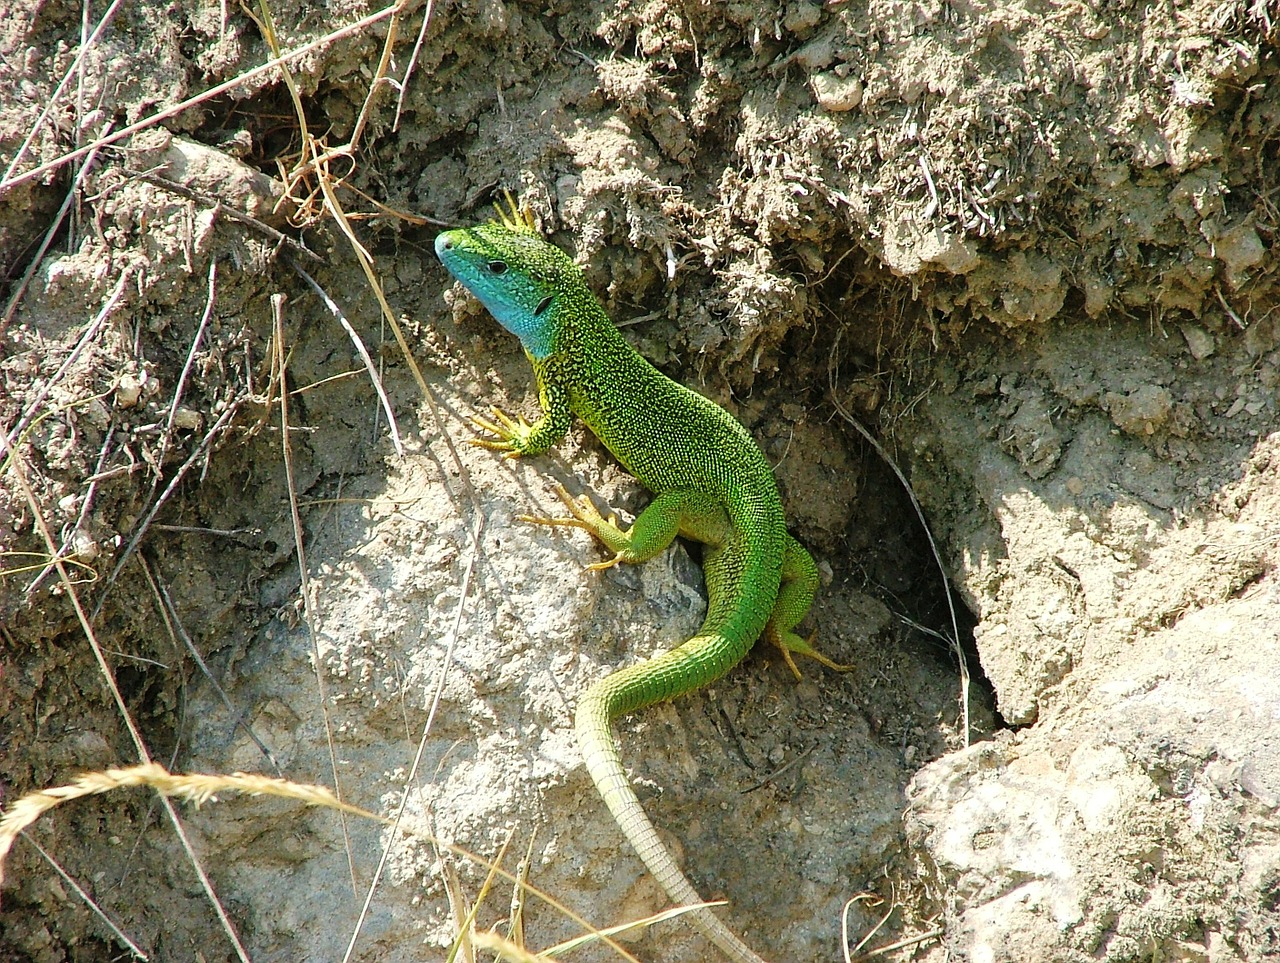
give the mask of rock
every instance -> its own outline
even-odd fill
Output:
[[[811,88],[818,104],[826,110],[833,112],[845,112],[858,107],[862,102],[863,88],[861,80],[854,76],[841,77],[833,72],[824,72],[813,75],[810,81]]]
[[[1130,393],[1108,392],[1103,401],[1117,427],[1129,434],[1143,436],[1153,434],[1167,422],[1173,408],[1173,398],[1168,389],[1157,385],[1146,385]]]
[[[1280,649],[1274,644],[1276,585],[1247,598],[1189,616],[1173,628],[1152,633],[1136,643],[1127,658],[1080,680],[1075,697],[1027,732],[940,759],[919,772],[909,788],[908,837],[927,852],[934,885],[951,895],[945,914],[952,954],[974,960],[1051,960],[1073,963],[1106,959],[1154,958],[1227,960],[1264,958],[1267,950],[1238,935],[1236,919],[1265,909],[1280,871],[1280,852],[1274,844],[1274,822],[1280,794],[1280,745],[1274,738],[1274,720],[1280,716]]]

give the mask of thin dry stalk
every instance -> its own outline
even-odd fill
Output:
[[[888,921],[897,907],[897,900],[891,900],[889,908],[872,929],[865,934],[851,953],[849,949],[849,912],[856,904],[866,902],[873,908],[882,904],[884,900],[876,893],[864,892],[853,895],[844,905],[841,920],[842,947],[845,963],[850,963],[862,949]]]
[[[312,806],[321,806],[360,813],[360,809],[342,804],[327,788],[252,774],[237,773],[233,775],[172,774],[158,764],[148,760],[142,764],[82,774],[70,784],[30,793],[16,800],[0,818],[0,885],[4,879],[3,872],[4,862],[16,838],[48,811],[66,802],[119,789],[145,787],[155,790],[166,800],[175,798],[200,806],[216,798],[218,792],[233,791],[255,796],[270,795],[293,799]]]
[[[376,68],[349,141],[348,146],[353,156],[357,152],[376,95],[381,86],[387,83],[387,75],[391,62],[394,45],[399,37],[399,22],[409,0],[402,0],[397,6],[390,21],[379,62]]]
[[[945,929],[940,927],[929,931],[893,942],[850,958],[848,963],[861,963],[878,958],[893,952],[915,946],[930,940],[938,939],[945,934]]]
[[[34,847],[50,866],[90,909],[130,951],[134,957],[145,962],[149,960],[148,956],[101,907],[97,902],[32,836],[22,834],[27,843]],[[2,869],[2,860],[0,860],[0,869]]]
[[[354,229],[337,199],[331,180],[322,173],[319,177],[319,186],[324,195],[327,209],[349,242],[373,292],[378,301],[384,317],[391,329],[408,367],[413,375],[425,397],[430,397],[430,392],[413,356],[394,313],[389,306],[377,277],[372,257],[356,237]]]
[[[454,960],[460,957],[467,963],[475,963],[477,957],[472,940],[476,933],[475,920],[479,910],[491,889],[496,876],[496,871],[500,866],[514,835],[512,828],[494,860],[493,865],[475,899],[471,902],[467,899],[455,870],[449,863],[443,863],[446,889],[455,923],[456,935],[450,959]],[[350,951],[343,961],[349,963]]]
[[[242,12],[254,20],[268,45],[274,58],[279,59],[281,55],[280,47],[267,0],[258,0],[259,15],[257,17],[246,3],[242,3]],[[299,91],[291,71],[282,63],[281,68],[281,78],[289,91],[295,110],[304,146],[311,140]],[[399,3],[391,9],[391,17],[394,22]]]
[[[446,894],[453,927],[455,934],[446,963],[453,963],[460,958],[465,963],[475,963],[475,951],[471,941],[474,934],[474,919],[472,914],[477,907],[470,907],[456,870],[451,864],[444,862],[441,866],[440,879]],[[354,940],[359,928],[353,935],[353,941],[343,959],[343,963],[349,963],[354,946]],[[358,925],[363,926],[363,917]]]
[[[427,0],[423,20],[403,76],[398,85],[398,94],[392,129],[398,132],[405,98],[413,71],[418,61],[421,49],[432,18],[434,6],[434,0]]]
[[[173,437],[177,413],[196,357],[211,319],[216,299],[217,283],[217,257],[211,257],[209,263],[206,304],[196,333],[191,343],[170,403],[165,429],[160,438],[156,460],[156,465],[163,465]]]
[[[531,952],[510,940],[492,932],[482,932],[474,935],[473,942],[476,947],[495,953],[498,959],[514,963],[545,963],[549,960],[554,959],[549,953],[537,954]]]
[[[313,662],[336,796],[341,802],[341,788],[336,748],[329,708],[329,699],[324,675],[323,662],[315,627],[318,623],[313,603],[293,465],[288,404],[288,391],[282,387],[287,384],[287,364],[284,346],[283,306],[286,297],[282,294],[274,294],[271,299],[275,337],[276,364],[282,389],[279,394],[281,444],[295,545],[300,577],[300,590],[304,607],[308,636],[312,646]],[[344,814],[340,814],[341,827],[348,863],[353,895],[359,893],[359,885],[349,828]]]
[[[372,218],[381,215],[403,221],[416,226],[429,225],[445,228],[451,228],[459,226],[457,222],[452,222],[391,207],[368,194],[352,184],[344,182],[342,187],[376,209],[377,213],[363,214],[365,215],[351,214],[347,215],[352,220]]]
[[[522,886],[527,880],[532,867],[533,857],[537,831],[531,833],[525,854],[517,868],[517,875],[521,885],[513,886],[509,917],[510,921],[507,938],[519,946],[525,946],[524,919],[525,898]]]
[[[341,309],[318,283],[295,261],[288,259],[294,270],[322,301],[347,334],[364,364],[388,421],[392,441],[397,454],[403,456],[404,450],[392,407],[372,359],[362,340]]]
[[[678,918],[687,914],[726,905],[726,900],[704,902],[672,907],[646,917],[613,926],[562,942],[545,950],[541,955],[547,957],[556,957],[566,954],[586,945],[602,941],[611,946],[616,946],[610,937],[641,931],[659,923]]]

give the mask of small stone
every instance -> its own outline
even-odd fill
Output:
[[[86,563],[91,563],[99,557],[100,551],[98,544],[89,534],[82,529],[77,529],[71,540],[71,552],[73,556]]]
[[[828,35],[811,41],[799,49],[794,56],[795,62],[807,71],[814,72],[822,70],[830,66],[835,61],[836,57],[833,39]]]
[[[1195,360],[1202,360],[1212,355],[1216,349],[1216,344],[1213,334],[1195,325],[1189,324],[1182,324],[1181,330],[1190,352]]]
[[[1246,272],[1261,263],[1266,253],[1266,248],[1252,224],[1243,223],[1219,235],[1214,241],[1215,256],[1225,264],[1228,284],[1234,290],[1248,279]]]
[[[116,401],[120,408],[131,408],[137,404],[141,395],[144,378],[132,373],[126,372],[120,376],[116,389]]]
[[[852,110],[861,104],[863,93],[863,85],[858,77],[841,78],[832,72],[824,72],[813,75],[810,82],[815,99],[823,109],[834,112],[842,112]]]
[[[792,33],[805,34],[811,30],[822,20],[822,4],[802,1],[794,4],[788,9],[783,21],[783,26]]]
[[[1126,433],[1139,436],[1147,436],[1153,434],[1167,422],[1173,407],[1172,395],[1166,388],[1155,385],[1146,385],[1130,393],[1108,392],[1105,398],[1106,406],[1116,426]]]
[[[100,430],[104,430],[110,425],[110,412],[100,398],[93,398],[81,409],[83,417],[87,423]]]

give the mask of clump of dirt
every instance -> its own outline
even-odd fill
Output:
[[[853,929],[865,932],[897,901],[878,942],[935,930],[913,953],[1030,960],[1259,959],[1275,953],[1279,761],[1267,733],[1278,711],[1274,631],[1280,322],[1275,315],[1278,90],[1273,13],[1265,3],[1113,4],[722,3],[467,3],[401,10],[270,8],[277,44],[298,48],[366,15],[366,23],[292,60],[293,89],[265,72],[179,111],[181,99],[250,71],[272,56],[262,20],[219,6],[122,10],[84,50],[79,9],[35,4],[0,28],[2,252],[10,291],[0,321],[0,774],[5,800],[149,753],[184,770],[258,771],[338,784],[344,796],[489,856],[512,839],[536,883],[600,926],[648,914],[664,903],[597,799],[572,743],[572,706],[590,681],[688,637],[703,606],[696,561],[683,547],[640,569],[581,572],[598,554],[587,538],[529,528],[514,516],[556,512],[551,478],[633,514],[646,497],[580,428],[552,455],[515,465],[465,445],[469,414],[495,403],[534,413],[528,368],[515,343],[449,282],[430,251],[437,223],[473,222],[508,188],[529,204],[552,239],[572,249],[604,304],[643,354],[739,415],[776,466],[793,529],[817,556],[825,583],[811,622],[847,677],[810,670],[799,684],[764,651],[715,686],[622,726],[624,759],[700,892],[729,899],[726,919],[769,959],[834,958],[847,901]],[[300,959],[343,954],[385,838],[376,827],[238,801],[183,814],[206,884],[156,805],[113,796],[70,804],[40,821],[8,860],[0,940],[14,960],[114,959],[127,940],[155,955]],[[415,841],[396,848],[356,946],[361,959],[441,956],[486,872]],[[966,734],[944,585],[911,501],[881,451],[901,470],[936,539],[975,673]],[[708,949],[676,922],[636,946],[645,960],[707,959]],[[560,914],[529,904],[523,933],[539,949],[579,932]],[[389,332],[366,262],[411,345],[421,382]],[[46,852],[116,925],[114,932],[44,859]],[[487,903],[479,925],[498,923],[508,907]]]

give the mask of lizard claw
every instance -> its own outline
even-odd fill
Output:
[[[605,561],[592,563],[585,566],[586,570],[591,571],[603,571],[611,568],[617,565],[624,560],[624,552],[618,552],[611,558]]]
[[[629,560],[627,550],[630,544],[629,537],[619,529],[617,515],[611,513],[607,519],[597,509],[588,494],[576,497],[557,481],[554,485],[557,495],[570,513],[570,517],[547,517],[524,514],[516,517],[522,521],[535,524],[576,527],[589,532],[616,553],[609,560],[588,564],[586,568],[592,571],[602,571]]]
[[[793,652],[812,658],[821,664],[837,672],[847,672],[853,669],[854,665],[837,663],[817,650],[812,644],[817,635],[817,629],[806,639],[802,638],[790,631],[780,632],[771,624],[766,631],[769,641],[779,649],[787,666],[798,681],[802,679],[802,675],[793,657]]]
[[[514,419],[495,406],[490,409],[493,421],[473,414],[468,419],[480,430],[496,436],[492,438],[481,437],[468,439],[468,443],[475,446],[502,452],[506,458],[518,458],[522,456],[533,427],[521,414]]]

